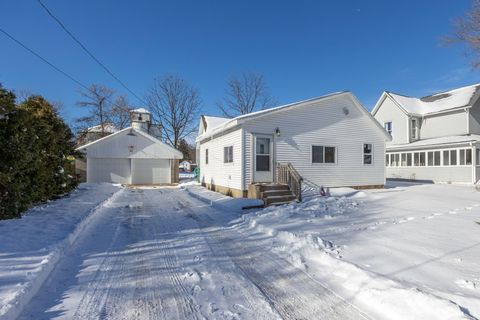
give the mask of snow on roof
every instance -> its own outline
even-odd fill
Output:
[[[440,112],[448,110],[472,105],[475,95],[480,87],[480,83],[468,86],[419,98],[411,97],[389,92],[385,92],[390,96],[407,112],[412,114],[423,115]]]
[[[142,108],[136,108],[138,109],[131,110],[131,112],[144,113],[149,113],[150,115],[150,111],[146,110],[148,109]]]
[[[474,134],[469,135],[458,135],[435,138],[419,140],[408,144],[391,145],[386,148],[390,151],[397,149],[407,149],[419,147],[425,147],[454,144],[458,144],[472,142],[476,142],[480,141],[480,135]]]
[[[103,131],[107,133],[114,133],[118,131],[118,128],[113,124],[107,123],[109,124],[104,124],[104,129]],[[97,125],[95,126],[89,127],[86,131],[91,133],[102,132],[102,130],[101,125]]]
[[[203,116],[206,122],[206,129],[205,133],[209,133],[214,129],[222,125],[232,119],[227,118],[211,116]]]

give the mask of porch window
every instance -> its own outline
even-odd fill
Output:
[[[480,166],[480,148],[476,148],[476,165],[479,166]]]
[[[400,154],[397,153],[391,156],[394,156],[394,166],[399,166],[400,164],[399,157],[400,159]]]
[[[335,156],[336,151],[336,147],[325,146],[321,146],[313,145],[312,148],[312,163],[335,163],[336,155]]]
[[[459,152],[459,165],[471,165],[472,163],[472,153],[471,149],[460,149]]]
[[[371,165],[373,162],[373,145],[371,144],[364,144],[363,147],[363,164],[366,164]]]
[[[420,164],[420,154],[419,152],[415,152],[414,155],[414,166],[419,166]]]
[[[390,161],[389,163],[390,159],[390,155],[388,154],[386,154],[386,159],[385,163],[387,167],[390,166]]]
[[[427,155],[427,165],[429,166],[433,166],[434,164],[434,153],[432,152],[428,152]]]
[[[210,150],[206,149],[205,152],[205,164],[208,164],[209,160],[209,156],[208,151]]]
[[[434,154],[434,166],[440,166],[441,164],[441,152],[439,151],[435,151]]]
[[[407,165],[408,167],[412,166],[412,153],[407,153]]]
[[[407,153],[402,153],[401,156],[401,166],[403,167],[407,166]]]
[[[226,146],[228,147],[224,147],[224,163],[233,163],[233,146]]]
[[[426,165],[426,161],[425,156],[426,156],[425,152],[420,152],[420,166],[424,166]]]
[[[449,156],[450,155],[449,151],[445,150],[447,151],[443,151],[443,165],[446,166],[450,165]]]
[[[457,165],[457,150],[450,150],[450,165]]]

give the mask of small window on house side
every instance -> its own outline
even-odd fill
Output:
[[[385,122],[384,125],[385,130],[391,135],[392,135],[392,122]]]
[[[228,147],[224,147],[224,163],[233,163],[233,146],[226,146]]]
[[[364,144],[363,147],[363,163],[366,164],[370,165],[373,164],[373,145],[371,144]]]
[[[208,151],[210,150],[206,149],[205,152],[205,164],[208,164],[209,160],[209,156]]]

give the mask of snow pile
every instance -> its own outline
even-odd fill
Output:
[[[82,184],[68,196],[31,209],[20,219],[0,221],[0,290],[0,319],[14,319],[25,305],[36,292],[52,270],[59,259],[65,254],[65,250],[74,242],[76,238],[88,224],[91,217],[96,209],[112,199],[112,195],[119,190],[118,186],[107,184],[96,185],[88,184]]]

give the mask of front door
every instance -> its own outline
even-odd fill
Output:
[[[254,137],[254,148],[253,171],[253,182],[273,182],[274,175],[273,154],[273,135],[259,135],[255,134]]]

